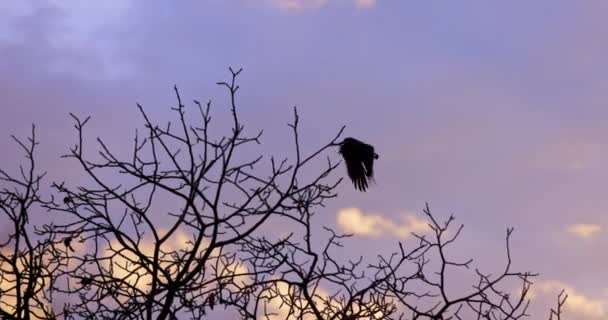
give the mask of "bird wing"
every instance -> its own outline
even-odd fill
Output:
[[[212,292],[208,297],[208,302],[211,310],[213,310],[213,309],[215,305],[215,293]]]
[[[356,189],[363,191],[367,190],[368,184],[365,173],[365,169],[361,160],[355,157],[349,152],[343,153],[343,157],[346,163],[348,175],[352,181]]]
[[[362,147],[361,158],[365,167],[366,175],[366,176],[370,178],[373,178],[373,165],[375,154],[373,146],[369,145],[365,145],[363,149]]]

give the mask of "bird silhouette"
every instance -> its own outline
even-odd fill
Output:
[[[215,293],[213,292],[211,292],[208,297],[207,301],[211,310],[213,310],[213,309],[215,305]]]
[[[88,285],[92,284],[93,280],[92,278],[88,278],[82,277],[80,281],[80,284],[84,286],[88,286]]]
[[[63,243],[66,248],[66,250],[68,249],[72,251],[72,252],[76,252],[75,251],[71,245],[72,237],[68,237],[64,239],[63,238]]]
[[[342,142],[338,144],[340,147],[339,151],[345,161],[348,175],[352,181],[357,190],[365,192],[369,185],[369,181],[373,181],[373,164],[374,160],[379,158],[378,154],[375,154],[374,147],[351,137],[347,137]]]

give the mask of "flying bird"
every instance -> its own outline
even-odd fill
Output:
[[[356,189],[365,192],[369,185],[369,181],[373,181],[373,164],[374,160],[379,158],[378,154],[375,154],[374,147],[351,137],[347,137],[342,142],[338,144],[340,147],[339,151],[345,161],[348,175],[352,181]]]

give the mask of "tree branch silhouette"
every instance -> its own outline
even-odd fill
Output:
[[[48,259],[48,253],[54,249],[53,239],[41,239],[37,237],[30,221],[32,211],[47,203],[40,196],[41,181],[47,173],[41,173],[37,170],[35,157],[38,144],[35,126],[32,126],[30,137],[25,141],[11,135],[14,141],[21,149],[25,156],[26,164],[19,165],[18,174],[12,174],[0,168],[0,210],[2,217],[10,231],[0,236],[0,314],[3,319],[52,319],[56,316],[49,304],[53,302],[48,292],[49,285],[53,280],[53,274],[57,265]]]
[[[249,132],[239,115],[237,79],[243,70],[230,68],[230,80],[216,83],[227,90],[229,118],[212,121],[212,102],[185,104],[178,89],[174,87],[177,105],[170,109],[175,119],[162,124],[154,120],[141,104],[136,104],[144,127],[136,130],[128,153],[99,137],[91,147],[87,128],[91,118],[72,115],[77,141],[63,157],[86,175],[86,181],[58,181],[51,184],[53,194],[47,202],[39,195],[44,174],[37,174],[33,153],[37,143],[34,129],[28,142],[14,139],[25,152],[28,162],[15,177],[0,169],[0,208],[11,223],[12,231],[0,245],[0,316],[10,319],[194,319],[211,318],[219,311],[245,319],[524,319],[529,305],[528,293],[537,274],[512,270],[510,240],[513,230],[508,228],[506,235],[506,262],[504,268],[494,275],[472,268],[472,260],[456,261],[449,258],[449,248],[455,244],[464,227],[454,225],[454,216],[440,223],[426,205],[424,213],[429,225],[429,233],[412,235],[408,243],[398,243],[396,250],[387,256],[379,255],[370,262],[362,256],[351,260],[338,258],[345,244],[353,235],[339,233],[325,226],[321,229],[315,217],[337,193],[337,187],[343,179],[333,175],[340,164],[324,154],[336,146],[345,128],[310,151],[305,151],[300,140],[300,118],[296,108],[288,125],[293,147],[288,158],[272,158],[259,151],[264,131]],[[451,270],[470,271],[477,279],[468,290],[454,290],[448,280]],[[33,209],[49,211],[53,220],[39,228],[29,220]],[[550,320],[560,319],[567,295],[559,295],[557,308],[551,311]],[[518,293],[512,290],[517,281]]]

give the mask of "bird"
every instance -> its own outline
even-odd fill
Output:
[[[68,249],[72,251],[72,252],[76,252],[75,251],[71,245],[72,237],[68,237],[64,239],[63,238],[63,243],[66,248],[66,250]]]
[[[213,310],[213,309],[215,305],[215,293],[213,292],[212,291],[208,297],[207,301],[209,304],[211,310]]]
[[[352,181],[356,190],[364,192],[366,191],[369,185],[369,181],[373,181],[373,164],[374,160],[379,158],[378,154],[376,154],[373,146],[358,140],[351,137],[347,137],[341,142],[337,144],[340,146],[339,152],[345,160],[348,176]]]
[[[80,284],[84,286],[88,286],[88,285],[92,284],[93,280],[92,278],[86,277],[87,278],[83,277],[82,277],[80,281]]]

